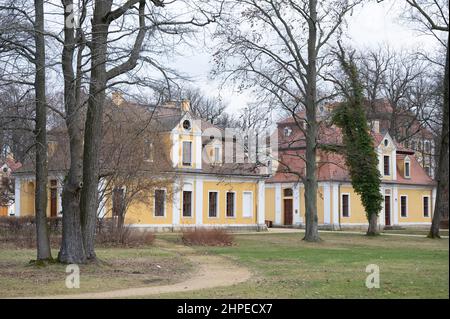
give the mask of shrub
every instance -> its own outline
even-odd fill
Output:
[[[5,243],[12,244],[17,247],[22,248],[36,248],[36,239],[35,216],[25,216],[23,217],[0,217],[0,242]],[[47,219],[50,238],[52,246],[58,246],[60,242],[61,224],[61,217],[50,217]]]
[[[155,237],[154,233],[150,231],[146,230],[133,229],[133,228],[125,226],[121,228],[116,227],[114,221],[110,219],[106,220],[99,221],[97,229],[96,242],[97,244],[105,246],[132,247],[147,245],[152,245],[154,241]]]
[[[222,229],[196,229],[194,230],[184,231],[182,235],[182,240],[185,245],[194,245],[217,246],[232,246],[234,238],[230,233]]]

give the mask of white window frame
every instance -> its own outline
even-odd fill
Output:
[[[253,218],[254,214],[253,210],[254,206],[254,196],[253,191],[243,191],[242,194],[242,214],[243,218]],[[250,194],[251,196],[251,206],[250,215],[246,215],[245,213],[244,206],[245,208],[244,201],[245,197],[244,194]]]
[[[193,211],[194,205],[193,201],[194,195],[192,190],[186,189],[187,190],[182,190],[181,199],[181,218],[190,219],[194,218],[193,217]],[[190,192],[191,194],[191,205],[190,214],[189,216],[185,216],[183,213],[184,201],[184,192]]]
[[[341,201],[340,205],[341,211],[341,217],[344,218],[350,218],[351,216],[351,200],[350,193],[341,193]],[[343,196],[346,195],[348,196],[348,216],[344,216],[343,213]]]
[[[409,203],[408,199],[408,195],[400,195],[400,218],[408,218],[409,216],[408,201]],[[401,208],[402,210],[401,201],[402,197],[405,197],[406,199],[406,216],[402,216],[402,213]]]
[[[221,147],[217,146],[214,146],[214,162],[216,163],[220,163],[221,161]]]
[[[429,195],[422,195],[422,216],[426,218],[430,218],[431,216],[431,196]],[[428,216],[425,215],[424,204],[424,198],[428,198]]]
[[[218,219],[220,214],[219,207],[219,201],[220,197],[219,195],[219,191],[215,190],[211,190],[209,191],[208,192],[208,207],[207,205],[208,213],[208,218],[213,219]],[[209,211],[210,205],[210,193],[215,193],[217,194],[216,199],[216,216],[210,216],[210,209]]]
[[[405,157],[404,164],[404,177],[407,178],[411,178],[411,162],[409,158],[410,157]],[[408,173],[410,174],[406,175],[406,166],[408,163],[409,168]]]
[[[227,218],[233,219],[236,218],[236,212],[237,196],[236,191],[226,191],[225,194],[225,209],[224,216]],[[227,213],[227,194],[229,193],[234,193],[234,199],[233,212],[233,216],[228,216]]]
[[[153,208],[153,217],[156,218],[166,218],[167,214],[166,215],[167,205],[166,201],[167,197],[167,189],[165,188],[158,188],[154,190]],[[164,191],[164,210],[164,215],[162,216],[156,216],[156,192],[157,190]]]

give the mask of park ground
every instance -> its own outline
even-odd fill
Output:
[[[444,298],[449,299],[449,237],[438,240],[426,239],[421,231],[411,231],[409,236],[404,232],[392,231],[390,235],[385,235],[369,238],[360,233],[332,232],[321,232],[322,241],[318,243],[303,242],[301,231],[286,230],[260,233],[235,234],[233,246],[184,246],[178,234],[158,234],[153,245],[134,248],[99,248],[97,252],[101,262],[95,265],[80,266],[80,289],[67,289],[65,285],[66,269],[64,265],[55,264],[39,267],[28,262],[36,256],[33,249],[22,249],[5,246],[0,248],[0,298],[19,297],[50,297],[109,298],[113,297],[148,298]],[[368,289],[365,284],[367,275],[366,268],[368,264],[376,264],[380,270],[380,288]]]

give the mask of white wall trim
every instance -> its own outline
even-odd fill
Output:
[[[196,216],[196,224],[201,225],[203,224],[203,180],[199,179],[198,178],[195,182],[195,194],[196,202],[195,206]]]
[[[176,184],[178,183],[174,183],[173,199],[172,212],[172,224],[175,225],[179,225],[180,223],[180,202],[181,190],[179,189],[179,185]]]
[[[339,223],[339,184],[335,183],[332,184],[333,198],[333,219],[332,223],[335,225],[338,225]]]
[[[15,216],[20,216],[21,214],[21,179],[17,177],[15,177],[15,203],[14,207],[15,211],[14,212]]]
[[[398,191],[398,187],[396,186],[394,186],[392,190],[391,203],[391,205],[393,209],[391,210],[393,217],[392,223],[393,225],[397,225],[399,221],[399,206]]]
[[[300,184],[298,183],[296,183],[293,188],[293,223],[294,225],[298,225],[302,223],[302,219],[300,207]]]
[[[257,212],[257,223],[260,224],[264,224],[265,222],[265,185],[264,181],[259,181],[258,184],[258,193]]]
[[[281,184],[279,183],[276,184],[275,193],[275,224],[279,225],[280,223],[281,225]]]
[[[327,224],[331,224],[331,199],[330,188],[331,190],[330,184],[326,184],[323,186],[324,198],[324,223]]]

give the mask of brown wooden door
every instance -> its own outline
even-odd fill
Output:
[[[55,188],[51,188],[50,193],[50,200],[51,198],[50,205],[50,216],[52,217],[56,217],[57,215],[57,189]]]
[[[385,225],[389,226],[390,224],[391,226],[391,196],[385,196],[385,206],[384,204],[385,210]]]
[[[284,224],[287,225],[292,225],[293,221],[293,200],[291,199],[284,199]]]

